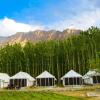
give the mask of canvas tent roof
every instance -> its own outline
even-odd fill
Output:
[[[85,78],[90,78],[92,76],[100,76],[100,73],[95,71],[89,71],[82,77]]]
[[[62,80],[64,78],[68,78],[77,77],[81,77],[83,76],[73,70],[70,70],[69,72],[64,75],[61,79]]]
[[[27,73],[25,72],[20,72],[22,71],[19,72],[10,78],[11,79],[29,79],[30,81],[34,81],[35,79]]]
[[[84,74],[83,79],[87,79],[91,77],[86,75],[85,75]]]
[[[35,78],[55,78],[56,80],[55,76],[54,76],[47,71],[45,71],[38,76]]]
[[[4,80],[5,82],[9,82],[10,76],[8,74],[4,73],[0,73],[0,80]]]

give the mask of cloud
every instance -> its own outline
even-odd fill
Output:
[[[17,22],[15,20],[7,18],[6,16],[5,18],[0,20],[0,36],[7,36],[15,34],[17,32],[25,32],[32,31],[40,29],[44,29],[44,27],[40,25],[31,25]]]
[[[100,8],[93,8],[95,9],[91,9],[81,12],[74,16],[70,19],[65,18],[65,19],[53,24],[53,25],[49,27],[52,27],[49,29],[53,29],[52,28],[57,30],[62,30],[68,28],[73,28],[85,30],[92,26],[96,26],[100,27],[100,25],[97,23],[100,23]]]
[[[88,0],[88,1],[88,2],[92,4],[92,6],[97,7],[95,8],[100,8],[100,0]],[[86,2],[87,0],[85,0]]]

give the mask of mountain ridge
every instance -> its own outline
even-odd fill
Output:
[[[39,30],[26,32],[17,32],[16,34],[6,37],[0,37],[0,45],[3,45],[8,44],[12,45],[16,43],[21,43],[23,45],[27,42],[29,41],[34,42],[36,42],[44,40],[44,41],[51,40],[57,40],[61,39],[59,40],[66,38],[67,38],[73,35],[80,35],[78,34],[82,31],[81,30],[71,29],[67,29],[62,31],[52,30],[47,31],[43,30]]]

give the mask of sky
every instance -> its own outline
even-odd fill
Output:
[[[14,34],[17,32],[25,32],[37,30],[49,30],[53,29],[63,31],[64,29],[71,28],[80,29],[85,30],[92,26],[95,26],[100,27],[100,0],[0,0],[0,36],[9,36]]]

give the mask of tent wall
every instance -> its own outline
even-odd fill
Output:
[[[93,78],[93,83],[96,84],[100,83],[100,76],[95,76],[91,77]]]
[[[13,83],[14,86],[23,87],[27,86],[27,79],[10,79],[10,84],[12,85]]]
[[[4,83],[3,80],[0,80],[0,88],[3,88],[4,87]]]
[[[97,79],[98,79],[98,83],[100,83],[100,76],[98,76]]]
[[[100,82],[100,76],[93,76],[89,78],[85,78],[84,81],[85,84],[99,84]]]
[[[4,87],[8,87],[9,83],[10,82],[4,82]]]
[[[37,86],[54,86],[55,85],[55,81],[54,78],[40,78],[42,79],[37,79]]]
[[[5,82],[4,80],[0,80],[0,88],[3,88],[8,86],[9,84],[9,82]]]
[[[34,85],[34,81],[27,80],[27,86],[33,86]]]
[[[64,86],[69,85],[82,85],[83,81],[82,78],[64,78],[63,80],[63,84]]]
[[[90,78],[85,78],[84,80],[84,84],[93,84],[93,80],[90,76]]]

